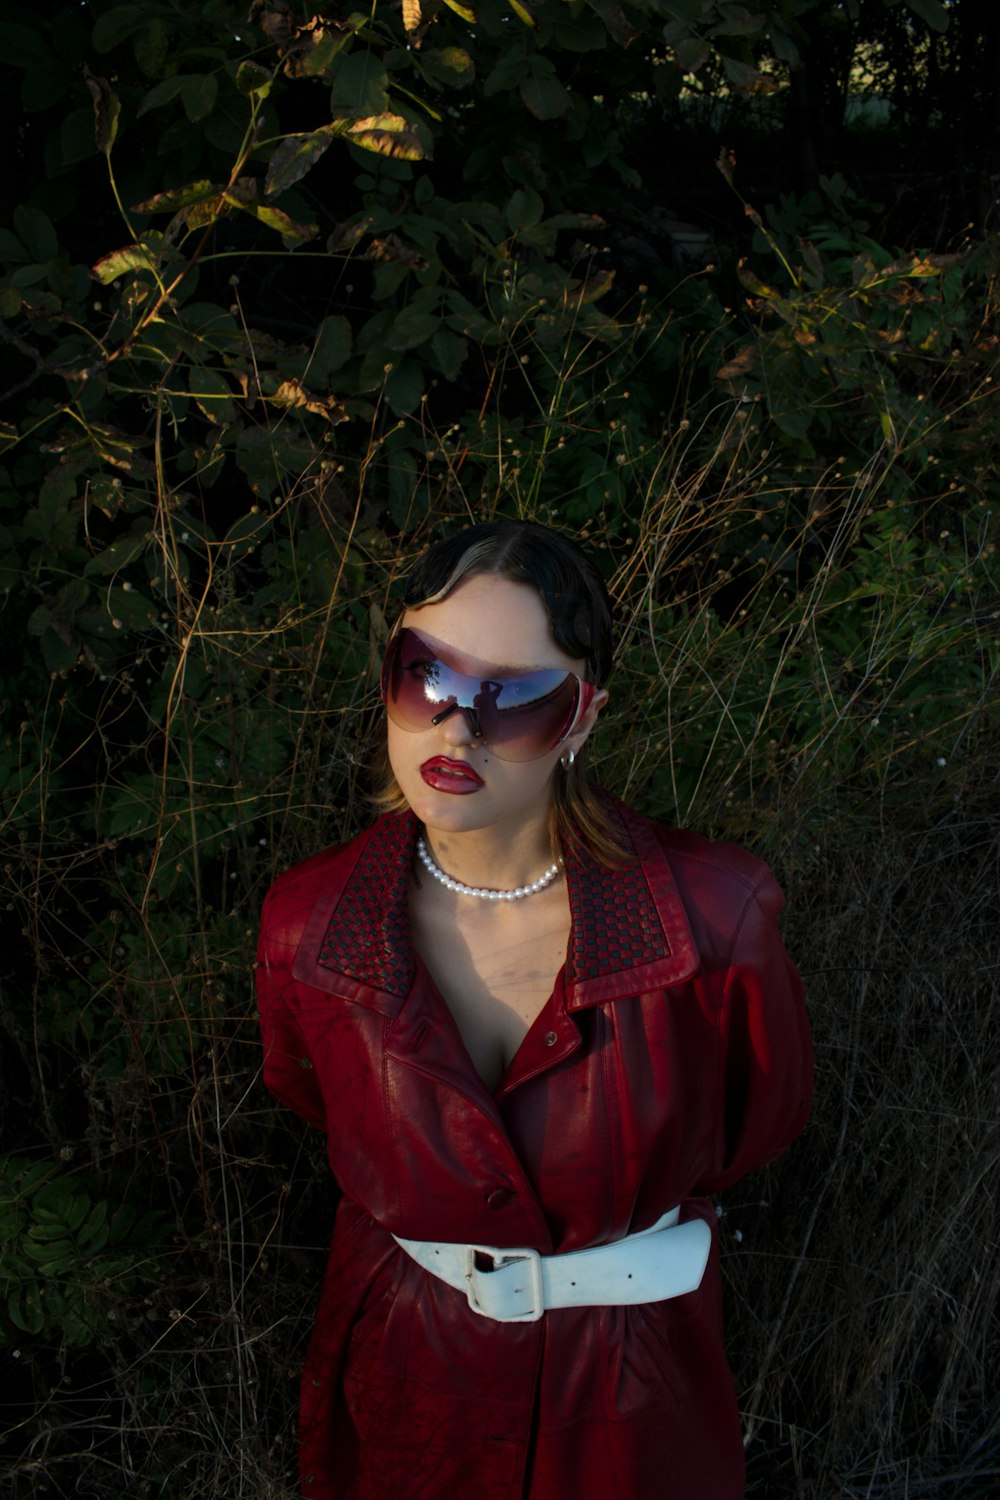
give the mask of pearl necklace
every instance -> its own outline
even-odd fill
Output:
[[[417,836],[416,851],[419,859],[430,875],[449,890],[458,894],[493,901],[510,901],[522,899],[546,888],[556,879],[562,869],[562,860],[556,861],[536,882],[511,890],[501,890],[471,887],[449,876],[436,865],[422,836]]]

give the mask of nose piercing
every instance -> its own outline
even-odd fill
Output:
[[[462,707],[461,711],[466,717],[467,724],[476,739],[482,740],[484,736],[476,710],[470,707]],[[459,709],[460,705],[456,703],[452,703],[446,708],[432,717],[431,722],[433,726],[437,727],[454,712]]]

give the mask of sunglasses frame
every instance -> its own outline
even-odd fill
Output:
[[[394,724],[405,732],[419,733],[424,728],[433,728],[455,711],[462,712],[477,741],[500,759],[513,764],[539,759],[548,754],[571,735],[590,705],[599,689],[571,669],[540,667],[531,672],[493,672],[488,675],[464,673],[452,666],[442,654],[411,627],[398,626],[391,635],[384,655],[380,675],[380,693],[388,714]],[[484,682],[511,683],[543,673],[563,673],[563,681],[571,677],[576,683],[575,703],[569,721],[553,742],[530,756],[507,757],[504,753],[502,742],[499,747],[484,734],[475,702],[476,696],[482,696]],[[431,660],[439,663],[451,677],[469,686],[465,695],[470,701],[462,701],[458,694],[448,695],[454,700],[437,714],[429,714],[426,726],[407,723],[395,711],[389,688],[391,674],[406,636],[413,637]]]

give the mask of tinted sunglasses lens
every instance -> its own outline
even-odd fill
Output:
[[[436,658],[431,650],[411,632],[402,629],[390,642],[383,665],[382,676],[382,690],[390,717],[401,727],[413,731],[427,729],[436,715],[456,704],[462,679]]]
[[[512,761],[535,759],[549,751],[571,727],[577,713],[581,685],[575,675],[561,670],[547,670],[491,680],[466,676],[445,665],[413,631],[403,629],[390,642],[382,668],[382,691],[390,718],[400,727],[412,731],[424,730],[451,710],[472,710],[486,746],[500,758]]]
[[[579,690],[578,680],[573,674],[555,670],[527,674],[483,684],[476,705],[486,744],[499,758],[514,761],[535,759],[551,750],[569,729],[575,716]]]

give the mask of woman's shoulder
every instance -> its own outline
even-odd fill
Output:
[[[300,928],[318,899],[334,887],[344,884],[352,872],[366,856],[383,863],[392,858],[397,848],[401,851],[406,841],[406,815],[387,813],[346,842],[328,847],[292,865],[278,875],[265,897],[262,922],[265,928],[273,932],[289,924]]]
[[[695,899],[699,905],[710,892],[713,907],[725,895],[735,907],[743,907],[754,898],[772,913],[779,911],[784,903],[783,894],[768,865],[746,847],[730,841],[712,839],[692,830],[672,827],[631,809],[624,809],[628,822],[644,831],[646,838],[666,858],[678,887],[690,899]]]

